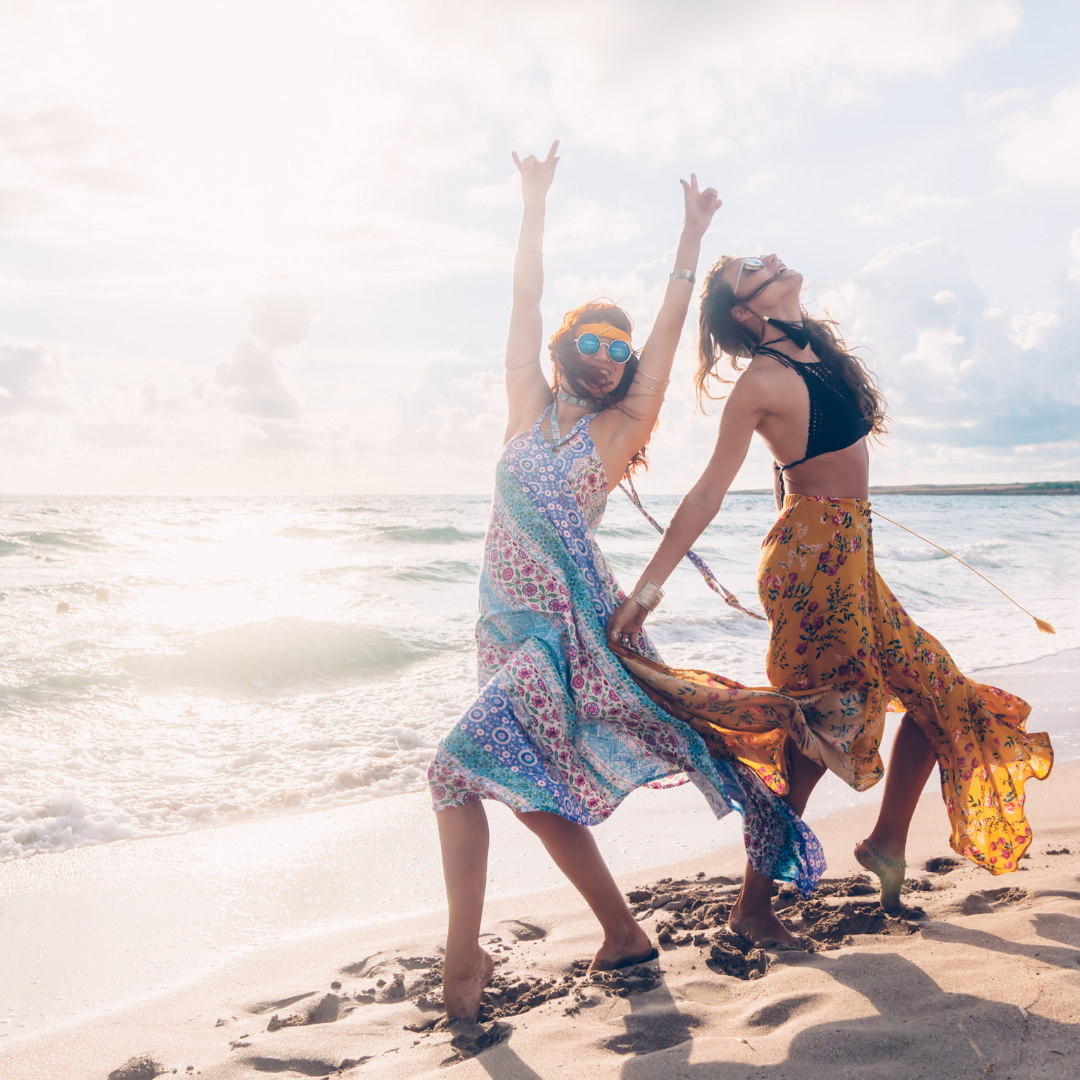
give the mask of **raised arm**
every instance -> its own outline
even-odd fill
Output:
[[[657,419],[694,288],[688,277],[696,271],[702,237],[707,230],[716,211],[722,204],[714,189],[699,190],[696,174],[691,173],[691,182],[681,181],[684,193],[684,221],[674,261],[675,276],[669,280],[662,305],[640,356],[640,362],[631,387],[625,399],[626,410],[610,410],[612,458],[629,460],[651,435]]]
[[[752,436],[765,415],[765,391],[757,372],[745,372],[737,382],[724,405],[716,444],[708,464],[697,482],[680,503],[657,550],[627,598],[608,620],[607,629],[610,637],[632,636],[640,630],[649,611],[633,598],[648,581],[661,586],[719,511],[731,483],[745,459]]]
[[[512,156],[521,176],[524,209],[513,273],[513,300],[505,356],[505,379],[509,409],[508,423],[504,442],[530,427],[553,398],[539,362],[542,346],[542,328],[541,301],[543,286],[543,266],[542,257],[546,198],[558,160],[556,139],[543,162],[531,154],[521,161],[515,151]]]

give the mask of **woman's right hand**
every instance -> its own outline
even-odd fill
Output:
[[[631,597],[627,597],[607,620],[606,629],[609,641],[614,644],[620,644],[627,645],[642,631],[644,622],[649,612],[646,608]]]
[[[531,154],[521,161],[516,151],[512,151],[513,160],[521,176],[523,198],[526,205],[535,202],[543,202],[552,182],[555,168],[560,158],[555,155],[560,141],[556,139],[549,150],[547,157],[541,161]]]

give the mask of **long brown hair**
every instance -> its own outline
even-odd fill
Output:
[[[695,379],[699,402],[706,398],[716,399],[709,391],[711,381],[727,384],[736,381],[716,371],[720,360],[726,355],[730,366],[736,373],[745,369],[745,361],[753,357],[764,335],[765,321],[759,317],[760,327],[757,332],[735,318],[733,309],[738,303],[731,285],[721,277],[721,271],[737,256],[722,256],[707,272],[703,284],[699,320],[698,363]],[[849,351],[835,322],[827,317],[817,318],[800,308],[816,356],[847,385],[874,435],[884,435],[888,430],[890,422],[884,398],[877,387],[876,380],[860,358]]]
[[[639,353],[635,350],[624,365],[620,381],[614,389],[606,393],[595,381],[594,371],[580,355],[576,347],[574,330],[576,326],[588,323],[606,323],[631,334],[634,325],[629,315],[611,300],[598,298],[566,313],[562,324],[552,337],[549,344],[549,353],[552,365],[552,391],[554,396],[564,384],[568,393],[595,401],[598,411],[614,406],[625,412],[627,408],[622,403],[628,392],[639,363]],[[627,474],[648,469],[647,442],[631,458],[626,470]]]

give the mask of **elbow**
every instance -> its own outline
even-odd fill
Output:
[[[722,505],[725,492],[702,480],[687,495],[687,501],[691,502],[695,515],[708,523],[716,516]]]

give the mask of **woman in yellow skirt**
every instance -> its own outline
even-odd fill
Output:
[[[857,860],[881,880],[881,904],[887,911],[899,910],[908,825],[936,759],[955,850],[995,874],[1013,871],[1033,838],[1024,814],[1024,781],[1048,776],[1053,758],[1047,735],[1025,733],[1029,704],[1007,692],[966,679],[937,640],[913,622],[874,568],[867,437],[887,431],[884,401],[860,361],[849,353],[832,323],[809,316],[800,304],[802,276],[771,254],[762,258],[722,257],[708,272],[702,295],[697,386],[705,394],[713,380],[732,382],[716,371],[725,353],[737,374],[722,413],[716,447],[702,476],[680,504],[657,551],[629,597],[608,621],[609,641],[649,693],[704,734],[714,753],[738,758],[750,766],[800,814],[817,782],[828,768],[860,791],[887,777],[882,804],[874,830],[854,849]],[[756,431],[774,456],[778,518],[763,541],[757,588],[771,627],[766,673],[772,688],[800,698],[802,723],[785,722],[781,713],[761,715],[757,723],[729,706],[743,687],[707,672],[679,671],[638,658],[627,648],[662,594],[659,588],[717,513]],[[796,942],[771,908],[771,883],[748,867],[742,892],[730,916],[731,929],[760,944]],[[886,710],[905,711],[886,773],[879,753]]]

